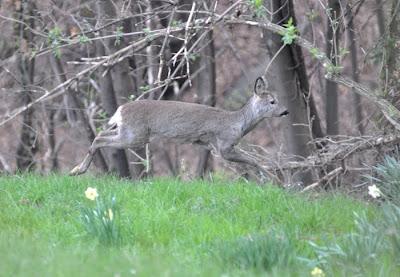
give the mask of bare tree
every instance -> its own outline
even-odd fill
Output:
[[[315,101],[313,96],[310,92],[310,88],[304,57],[302,50],[300,46],[295,43],[291,48],[292,55],[296,65],[293,69],[298,76],[298,85],[301,92],[307,104],[308,116],[309,122],[310,120],[312,138],[320,138],[324,137],[324,133],[322,130],[320,117],[317,110]],[[293,21],[293,25],[297,25],[296,14],[295,16],[293,0],[289,1],[289,12]]]
[[[198,101],[199,103],[211,106],[215,106],[216,102],[216,84],[215,77],[216,79],[215,64],[215,51],[213,37],[213,32],[209,31],[205,38],[206,42],[206,46],[199,52],[200,57],[199,66],[201,71],[197,78],[197,89]],[[210,158],[210,151],[206,149],[199,149],[199,156],[196,173],[197,176],[204,176],[209,166]]]
[[[118,106],[125,103],[133,98],[140,96],[138,80],[134,78],[131,71],[136,69],[136,57],[132,55],[127,59],[125,59],[114,65],[111,71],[113,81],[113,85],[117,99]],[[120,8],[108,9],[109,16],[117,20],[139,12],[136,4],[131,6],[133,7],[124,6],[118,1]],[[120,24],[116,25],[117,33],[129,33],[140,30],[137,26],[138,20],[135,18],[131,18],[122,19]],[[129,45],[129,40],[128,40],[122,36],[117,38],[114,40],[109,40],[107,46],[109,52],[113,53]],[[130,167],[132,176],[136,178],[141,176],[145,168],[143,164],[135,157],[131,155],[128,160],[131,165]],[[144,158],[145,154],[145,149],[137,149],[136,153]]]
[[[351,60],[351,69],[352,79],[357,82],[361,81],[359,77],[358,58],[358,48],[355,33],[354,20],[354,16],[350,5],[348,5],[346,10],[347,22],[346,30],[348,39],[350,46],[349,45],[350,50]],[[355,114],[355,123],[359,134],[364,135],[364,125],[362,112],[362,108],[361,97],[357,93],[353,93],[353,103]]]
[[[290,112],[287,126],[285,126],[288,152],[293,155],[300,157],[307,157],[310,153],[309,143],[311,138],[309,129],[308,112],[306,97],[305,93],[309,92],[301,89],[307,89],[307,82],[305,79],[306,73],[301,71],[306,68],[298,63],[301,62],[301,50],[294,45],[288,45],[284,46],[280,35],[271,35],[269,34],[265,36],[268,44],[271,50],[271,56],[276,55],[272,67],[280,81],[281,86],[279,90],[282,96],[282,102],[287,107]],[[290,17],[295,18],[292,1],[272,0],[272,12],[273,14],[272,21],[281,24],[287,21]],[[311,179],[310,173],[302,173],[295,182],[300,182],[309,183]]]
[[[17,8],[15,13],[19,24],[16,24],[14,30],[16,35],[19,39],[20,49],[20,53],[17,58],[20,77],[20,83],[23,89],[22,102],[23,105],[28,105],[32,100],[32,92],[30,88],[34,84],[35,68],[35,59],[30,57],[29,48],[29,44],[33,39],[34,36],[30,30],[35,28],[34,23],[34,18],[35,2],[22,2]],[[35,161],[34,156],[38,149],[38,136],[35,127],[35,111],[33,108],[23,112],[22,126],[20,134],[19,143],[17,149],[16,163],[18,171],[27,171],[35,169]],[[26,29],[27,25],[31,29]]]
[[[385,2],[380,0],[375,0],[376,2],[376,13],[378,26],[380,34],[380,36],[383,36],[385,32],[385,25],[384,12],[383,7]]]
[[[47,131],[48,133],[48,140],[49,148],[48,150],[50,163],[49,170],[52,172],[56,172],[59,170],[58,153],[59,148],[56,142],[56,124],[55,119],[56,111],[57,110],[49,108],[47,113],[48,125]]]
[[[75,115],[86,136],[87,140],[91,143],[95,137],[95,132],[92,128],[90,124],[89,119],[83,110],[83,105],[79,98],[78,92],[70,87],[66,88],[67,92],[65,99],[68,99],[65,102],[67,110],[71,110],[75,111],[74,115]],[[59,82],[62,83],[66,81],[67,79],[62,62],[61,57],[56,57],[53,55],[50,59],[50,63],[52,66],[52,68],[57,77]],[[104,171],[108,171],[108,167],[103,155],[99,150],[95,155],[94,163]]]
[[[116,110],[118,106],[114,84],[111,73],[109,68],[105,68],[99,75],[99,81],[101,93],[101,98],[103,106],[108,115],[111,116]],[[117,172],[121,177],[130,177],[130,174],[128,162],[126,154],[124,150],[120,149],[121,150],[115,150],[111,152],[112,166]],[[115,15],[114,7],[112,1],[102,0],[97,1],[97,9],[98,23],[102,25],[106,24],[108,19],[113,19]],[[97,50],[97,55],[102,56],[106,56],[107,54],[106,48],[111,54],[113,50],[113,43],[110,39],[105,41],[100,41],[96,44]],[[125,87],[124,89],[130,89]],[[123,84],[127,83],[125,81]]]
[[[328,0],[328,6],[326,12],[328,16],[327,25],[326,52],[328,57],[330,57],[331,61],[334,66],[338,66],[339,50],[339,40],[340,34],[339,29],[340,25],[341,5],[340,0]],[[337,135],[339,131],[338,103],[338,92],[337,83],[327,79],[326,84],[326,117],[327,135]]]
[[[396,107],[399,108],[400,106],[400,69],[399,71],[400,65],[400,1],[393,0],[391,6],[390,17],[388,21],[388,33],[386,39],[386,58],[385,62],[386,74],[386,78],[387,82],[384,86],[384,90]]]

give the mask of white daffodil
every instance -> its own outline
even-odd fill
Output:
[[[380,189],[375,185],[372,185],[368,187],[368,193],[371,197],[376,198],[381,197],[382,195],[382,193]]]

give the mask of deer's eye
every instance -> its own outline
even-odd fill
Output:
[[[271,104],[275,104],[275,100],[271,100],[270,103]]]

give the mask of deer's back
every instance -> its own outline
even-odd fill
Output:
[[[227,128],[229,124],[229,118],[233,112],[231,112],[209,106],[192,103],[172,101],[141,100],[128,103],[122,106],[121,111],[122,121],[133,129],[142,128],[146,128],[151,136],[179,139],[190,142],[196,141],[200,138],[205,141],[214,136],[219,132]]]

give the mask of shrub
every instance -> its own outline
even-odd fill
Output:
[[[374,177],[370,176],[370,179],[376,183],[379,188],[382,192],[384,199],[400,207],[400,162],[393,157],[385,156],[383,163],[379,165],[374,168],[378,176]]]
[[[383,207],[383,221],[382,228],[386,237],[388,238],[388,243],[393,255],[396,259],[396,261],[400,266],[400,207],[390,204]]]
[[[361,215],[362,216],[356,214],[355,224],[356,228],[355,232],[347,234],[340,238],[338,238],[336,242],[326,246],[320,246],[313,242],[309,242],[316,254],[316,259],[307,259],[301,258],[301,260],[306,261],[310,267],[317,266],[323,267],[325,271],[334,274],[334,272],[340,271],[356,275],[368,272],[370,266],[377,266],[379,262],[378,256],[386,250],[387,250],[387,244],[381,228],[376,224],[369,222],[365,214]]]
[[[292,263],[294,259],[294,248],[286,235],[283,232],[271,231],[266,234],[249,235],[230,242],[226,242],[219,245],[217,253],[218,257],[225,266],[233,265],[239,268],[244,269],[254,268],[260,270],[265,270],[269,271],[276,267],[283,268]]]
[[[389,247],[392,251],[393,256],[396,257],[398,263],[400,263],[400,187],[400,162],[394,158],[389,156],[386,156],[383,163],[375,167],[377,177],[369,177],[374,181],[375,181],[381,192],[383,199],[387,201],[382,207],[383,215],[381,224],[379,225],[387,240]]]
[[[309,259],[301,258],[301,260],[308,262],[308,266],[321,266],[327,272],[333,275],[339,272],[346,275],[372,275],[378,273],[381,275],[389,274],[393,270],[398,274],[398,268],[393,268],[385,267],[385,260],[395,261],[399,267],[400,263],[400,166],[400,162],[393,158],[389,157],[385,157],[384,163],[375,167],[377,177],[368,176],[375,184],[368,187],[368,192],[371,197],[385,200],[381,205],[381,211],[380,216],[373,221],[370,221],[365,214],[359,215],[355,214],[355,231],[339,238],[333,243],[327,246],[320,246],[313,242],[309,242],[316,254],[316,259]]]

